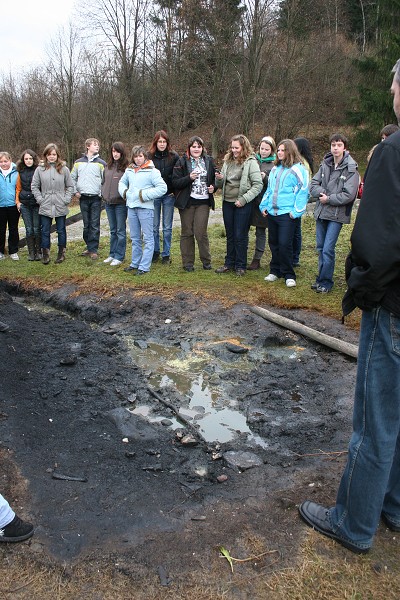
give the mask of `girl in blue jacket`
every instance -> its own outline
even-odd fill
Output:
[[[16,186],[18,175],[15,164],[12,162],[11,155],[4,151],[0,153],[0,259],[5,259],[6,230],[8,224],[8,252],[10,257],[14,260],[19,260],[18,250],[19,240],[18,223],[20,214],[16,205]]]
[[[293,243],[296,221],[304,213],[308,199],[309,176],[294,141],[289,139],[284,139],[278,145],[276,164],[269,175],[268,186],[260,205],[260,210],[265,217],[268,213],[268,240],[271,253],[270,274],[264,279],[269,282],[275,281],[279,278],[284,278],[287,287],[296,287],[296,276],[293,267]]]
[[[119,194],[126,199],[128,210],[128,219],[132,244],[132,258],[130,266],[123,270],[128,271],[135,271],[134,275],[144,275],[150,270],[154,249],[153,223],[154,219],[154,200],[165,195],[167,191],[167,185],[162,178],[160,171],[154,167],[154,163],[146,158],[146,149],[142,146],[135,146],[132,150],[132,164],[128,167],[120,180],[118,187]],[[144,243],[142,247],[142,235]]]

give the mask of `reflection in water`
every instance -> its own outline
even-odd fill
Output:
[[[210,442],[226,442],[232,440],[236,434],[246,434],[249,442],[267,447],[267,442],[258,436],[253,435],[246,421],[246,417],[238,410],[236,400],[230,399],[222,381],[218,378],[217,383],[207,375],[210,371],[223,372],[233,368],[248,371],[254,368],[255,352],[244,355],[235,355],[228,360],[212,355],[203,343],[184,353],[179,347],[168,347],[149,342],[146,348],[135,346],[133,338],[125,338],[136,365],[150,372],[149,383],[158,388],[173,386],[180,394],[188,399],[187,405],[181,407],[183,416],[198,426],[204,438]],[[153,421],[163,419],[149,412],[146,417]],[[288,359],[298,350],[292,347],[286,350]],[[226,340],[210,343],[210,346],[217,344],[225,344]],[[173,426],[180,426],[175,419]],[[137,409],[143,412],[143,405]],[[264,352],[265,357],[265,350],[258,350],[257,353]],[[258,355],[258,359],[263,357]]]

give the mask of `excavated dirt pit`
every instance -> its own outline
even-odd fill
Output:
[[[217,543],[241,549],[244,533],[256,535],[270,549],[279,549],[279,567],[289,564],[305,532],[297,517],[296,505],[310,495],[320,502],[333,502],[349,439],[356,361],[255,316],[245,304],[227,308],[180,292],[173,300],[157,296],[124,296],[107,299],[77,295],[73,286],[29,296],[3,284],[0,293],[0,319],[11,327],[0,335],[0,417],[2,490],[20,514],[31,519],[37,527],[29,549],[43,560],[73,562],[110,556],[126,569],[133,563],[154,572],[162,564],[172,579],[196,567],[198,557],[214,552]],[[357,334],[335,321],[304,311],[280,311],[283,315],[341,339],[357,344]],[[177,416],[167,405],[173,406],[181,414]]]

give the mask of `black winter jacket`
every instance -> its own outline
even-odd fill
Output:
[[[23,205],[33,207],[38,206],[32,191],[31,186],[33,177],[36,167],[35,166],[31,167],[25,167],[19,174],[21,185],[21,189],[19,193],[19,200]]]
[[[192,168],[191,159],[185,154],[179,159],[175,165],[172,177],[172,182],[175,194],[175,206],[179,209],[183,209],[190,206],[190,197],[192,186],[192,182],[190,175]],[[216,188],[215,177],[215,165],[214,160],[210,155],[205,155],[204,157],[207,174],[207,185]],[[214,194],[209,194],[209,204],[212,209],[215,210]]]
[[[343,315],[348,314],[357,306],[363,310],[371,310],[377,306],[381,306],[400,318],[400,130],[378,145],[374,152],[365,175],[364,190],[351,238],[351,252],[347,260],[346,273],[348,289],[342,301]]]
[[[167,185],[168,189],[168,194],[172,194],[174,192],[172,182],[172,178],[173,170],[175,165],[179,159],[179,155],[173,151],[168,152],[168,151],[161,152],[157,149],[154,155],[150,155],[155,167],[159,170],[163,179]]]

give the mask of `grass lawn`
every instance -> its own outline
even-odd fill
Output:
[[[335,285],[331,293],[323,295],[317,294],[310,288],[317,271],[317,257],[315,249],[315,220],[308,214],[302,219],[303,247],[300,259],[301,265],[297,270],[297,288],[287,289],[283,280],[272,283],[265,282],[264,277],[268,274],[269,248],[262,260],[262,270],[249,272],[243,277],[239,278],[234,274],[215,275],[214,268],[223,264],[226,248],[225,230],[222,221],[222,215],[218,215],[216,223],[210,224],[209,233],[213,265],[213,271],[204,271],[197,257],[194,273],[183,272],[181,263],[179,245],[179,228],[174,228],[171,253],[172,265],[163,265],[159,262],[153,265],[148,275],[139,278],[123,271],[123,267],[129,265],[130,247],[128,242],[126,262],[120,267],[112,268],[101,261],[108,256],[108,236],[102,237],[99,250],[100,258],[97,262],[78,256],[84,248],[83,240],[68,241],[67,260],[61,265],[55,265],[56,245],[52,245],[52,262],[47,267],[40,263],[27,261],[27,248],[20,249],[20,262],[14,262],[8,259],[0,262],[1,279],[15,282],[27,289],[36,287],[53,288],[68,283],[78,284],[80,293],[91,292],[109,296],[131,289],[142,294],[164,294],[170,296],[182,291],[193,293],[204,299],[214,299],[226,303],[248,303],[254,305],[266,305],[285,308],[301,308],[318,311],[322,314],[341,319],[341,300],[345,290],[344,263],[350,247],[349,241],[352,225],[343,227],[338,241],[336,257]],[[358,310],[345,320],[349,327],[358,327],[360,315]],[[255,229],[251,227],[248,257],[250,263],[255,243]]]

